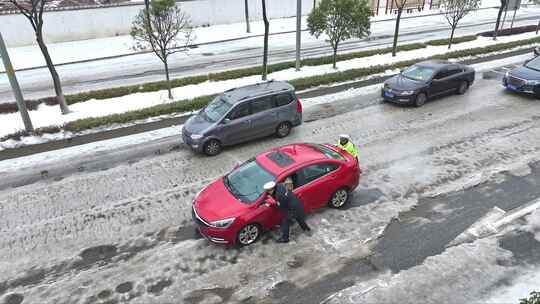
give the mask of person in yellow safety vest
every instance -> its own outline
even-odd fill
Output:
[[[343,134],[339,136],[338,148],[339,148],[346,151],[355,158],[357,159],[358,157],[358,151],[356,147],[350,140],[350,136],[345,134]]]

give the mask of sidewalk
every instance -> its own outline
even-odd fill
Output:
[[[47,44],[54,64],[60,64],[90,60],[99,58],[120,56],[137,53],[132,47],[133,43],[131,36],[119,36],[115,37]],[[190,53],[196,54],[222,51],[223,46],[214,44],[221,42],[233,42],[228,44],[226,48],[235,49],[240,49],[260,47],[261,43],[260,39],[249,39],[258,37],[264,34],[264,25],[262,21],[250,21],[251,33],[246,33],[245,23],[238,23],[194,28],[196,38],[193,44],[197,45],[208,44],[203,48],[190,49]],[[37,45],[8,49],[15,70],[27,69],[46,65],[42,55]],[[401,30],[421,25],[427,27],[446,23],[443,16],[437,14],[441,12],[437,9],[413,13],[404,13],[402,19]],[[270,34],[277,34],[295,31],[296,27],[296,17],[275,19],[270,20]],[[393,21],[396,16],[392,14],[383,14],[372,18],[372,35],[392,29],[395,25]],[[472,12],[464,18],[463,23],[496,18],[497,9],[491,9]],[[306,31],[301,36],[303,43],[314,42],[318,40]],[[496,0],[483,0],[481,7],[493,7],[498,5]],[[295,45],[295,40],[283,39],[280,47]],[[302,27],[306,30],[307,17],[303,16]],[[0,66],[0,72],[5,72],[4,66]],[[518,15],[528,9],[523,9],[516,14]],[[323,36],[319,40],[324,40]]]

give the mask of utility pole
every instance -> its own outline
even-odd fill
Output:
[[[246,28],[246,32],[248,33],[252,32],[250,30],[249,13],[248,0],[245,0],[244,2],[245,12]]]
[[[18,109],[21,115],[27,132],[33,132],[34,130],[28,113],[26,107],[15,73],[8,54],[7,49],[2,36],[0,32],[0,57],[1,57],[10,83],[17,103]]]
[[[297,6],[296,27],[296,71],[300,71],[301,62],[300,58],[301,40],[301,26],[302,10],[301,6],[302,2],[302,0],[297,0]]]

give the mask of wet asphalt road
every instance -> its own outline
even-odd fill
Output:
[[[507,212],[526,204],[540,196],[540,162],[530,164],[531,172],[524,176],[516,176],[508,172],[502,174],[494,181],[487,182],[463,191],[454,192],[431,198],[421,198],[418,207],[408,212],[401,213],[398,218],[390,223],[374,247],[371,255],[366,258],[345,261],[339,270],[310,285],[300,288],[289,282],[279,284],[270,296],[271,302],[305,304],[320,303],[332,294],[351,286],[359,281],[371,279],[389,270],[395,274],[421,264],[426,258],[442,253],[448,244],[494,207],[498,207]],[[501,247],[511,251],[514,255],[516,264],[540,265],[540,244],[531,233],[521,232],[508,234],[501,238]],[[376,189],[356,193],[351,203],[352,207],[371,203],[381,195]]]

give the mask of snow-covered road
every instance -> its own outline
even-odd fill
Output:
[[[469,189],[484,182],[492,183],[493,191],[497,191],[501,171],[514,171],[540,159],[540,104],[534,99],[503,92],[497,80],[478,80],[467,94],[440,99],[420,108],[402,107],[380,103],[306,123],[282,140],[270,138],[232,148],[213,158],[202,157],[182,148],[167,154],[142,159],[137,162],[125,162],[103,171],[77,173],[0,191],[0,296],[9,297],[24,297],[25,303],[170,303],[274,303],[284,299],[295,299],[294,303],[317,303],[341,289],[361,284],[360,280],[379,279],[393,274],[369,264],[360,263],[376,249],[377,239],[393,219],[430,197]],[[307,220],[316,230],[311,238],[294,231],[292,243],[286,245],[276,244],[268,235],[255,245],[239,250],[218,247],[196,237],[191,222],[190,203],[195,193],[211,180],[225,173],[235,164],[273,146],[300,141],[333,142],[339,133],[349,133],[360,148],[360,162],[364,170],[360,188],[354,194],[350,208],[343,210],[325,210],[311,215]],[[462,263],[460,269],[473,271],[474,260],[458,258],[465,255],[490,262],[513,254],[490,239],[475,247],[456,247],[445,253],[457,258],[452,263]],[[418,304],[429,289],[418,286],[417,293],[411,293]],[[448,288],[459,291],[461,277],[454,275],[455,283]],[[507,267],[496,264],[494,271]],[[376,98],[369,95],[357,98]],[[447,298],[436,298],[442,303]],[[369,273],[374,277],[361,277]]]

